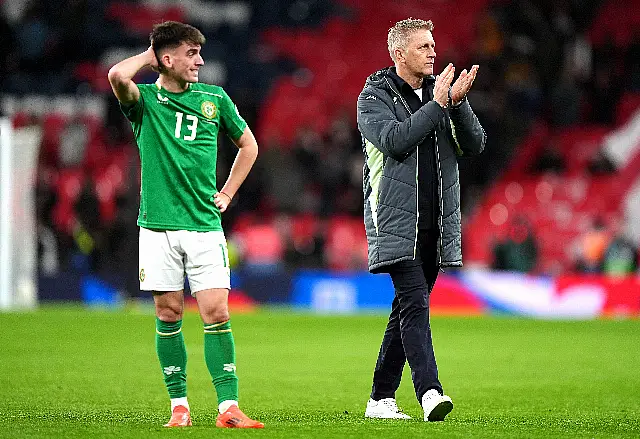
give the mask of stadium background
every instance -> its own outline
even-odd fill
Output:
[[[638,387],[640,290],[637,259],[640,236],[640,11],[637,0],[479,0],[459,1],[435,0],[246,0],[224,1],[186,0],[0,0],[0,249],[0,437],[154,437],[184,432],[161,432],[168,404],[153,350],[153,308],[147,295],[137,291],[138,158],[129,127],[110,91],[105,73],[113,63],[147,48],[150,26],[163,19],[183,20],[200,28],[207,37],[200,80],[224,85],[258,137],[259,160],[224,219],[233,267],[231,303],[244,410],[266,423],[268,437],[422,437],[425,433],[442,437],[638,437],[640,433]],[[485,154],[461,161],[464,269],[442,272],[432,298],[434,337],[442,381],[457,407],[440,425],[367,423],[361,419],[392,292],[388,277],[367,275],[361,192],[362,153],[355,125],[355,100],[368,74],[391,63],[384,43],[391,23],[410,16],[434,20],[439,70],[451,60],[459,70],[480,63],[480,71],[469,98],[489,137]],[[195,422],[190,437],[210,437],[217,408],[202,357],[201,325],[196,312],[188,312],[183,323],[189,354],[189,392]],[[406,372],[397,399],[414,419],[422,419]],[[225,139],[221,145],[219,172],[225,177],[236,149]],[[154,81],[152,72],[141,72],[138,81]]]
[[[431,18],[435,23],[439,67],[453,61],[459,70],[476,62],[482,66],[469,98],[489,137],[486,151],[480,158],[460,159],[466,271],[446,273],[438,289],[456,293],[434,295],[435,306],[475,312],[499,308],[532,314],[638,314],[640,299],[636,274],[640,224],[640,20],[636,1],[473,1],[461,3],[442,1],[233,1],[223,2],[155,0],[141,1],[74,0],[55,2],[14,0],[1,2],[2,53],[2,114],[10,119],[16,132],[30,131],[37,146],[37,168],[28,184],[35,195],[37,257],[37,292],[40,300],[80,300],[110,303],[140,296],[137,285],[137,216],[139,183],[138,157],[129,126],[110,91],[105,72],[117,61],[145,49],[152,24],[169,18],[200,26],[207,38],[201,80],[224,85],[257,135],[261,149],[259,159],[224,220],[233,260],[235,297],[242,301],[291,303],[345,311],[386,304],[388,282],[361,275],[366,268],[366,246],[362,222],[361,170],[363,157],[355,122],[355,100],[368,74],[391,63],[384,45],[389,24],[408,16]],[[221,143],[220,174],[226,176],[235,151],[227,139]],[[496,274],[485,269],[507,270],[539,277]],[[153,71],[138,75],[137,81],[154,81]],[[15,187],[21,194],[28,189],[20,183]]]

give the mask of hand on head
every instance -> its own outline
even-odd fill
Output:
[[[158,58],[152,46],[148,46],[150,47],[146,50],[148,57],[148,63],[152,70],[159,73],[159,69]]]

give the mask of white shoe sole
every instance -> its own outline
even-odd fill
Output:
[[[376,419],[401,419],[399,420],[411,419],[407,414],[406,417],[400,416],[386,416],[382,414],[373,413],[365,413],[365,418]]]
[[[372,419],[411,419],[411,417],[403,413],[397,413],[381,412],[370,410],[366,410],[364,417]]]
[[[434,422],[443,421],[448,414],[452,411],[453,405],[452,401],[448,400],[443,400],[434,407],[431,411],[428,416],[425,416],[425,421]]]

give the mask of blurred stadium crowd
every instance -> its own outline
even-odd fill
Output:
[[[224,86],[257,135],[261,151],[257,164],[223,220],[236,264],[248,266],[313,267],[341,270],[366,269],[366,244],[362,223],[362,151],[355,123],[355,102],[368,74],[391,63],[386,48],[386,31],[395,21],[411,16],[434,20],[439,67],[453,61],[459,71],[475,62],[482,66],[469,98],[489,137],[486,153],[475,159],[460,159],[466,264],[537,273],[584,271],[620,274],[637,272],[639,232],[628,226],[639,223],[640,163],[640,12],[636,0],[475,0],[464,2],[433,0],[384,1],[362,0],[246,0],[224,1],[188,0],[61,0],[57,2],[30,0],[0,0],[0,70],[2,115],[11,117],[16,128],[35,125],[43,128],[36,184],[40,273],[48,275],[69,271],[132,275],[125,288],[135,294],[137,258],[138,158],[131,130],[110,91],[105,72],[117,61],[145,49],[151,25],[162,20],[180,20],[198,26],[207,38],[200,80]],[[219,171],[224,178],[236,153],[232,143],[222,140]],[[155,81],[153,71],[137,77],[139,82]]]

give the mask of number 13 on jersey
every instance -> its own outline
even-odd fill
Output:
[[[196,131],[198,123],[198,117],[191,115],[185,115],[181,112],[176,112],[176,117],[175,138],[182,138],[182,127],[183,117],[185,117],[187,121],[191,121],[193,123],[185,125],[188,131],[189,129],[190,134],[184,136],[184,140],[189,141],[193,141],[196,137]]]

